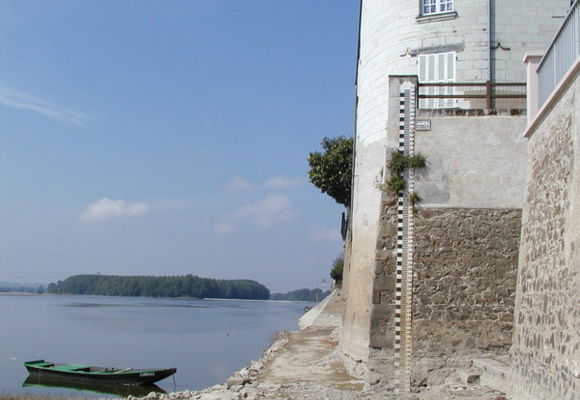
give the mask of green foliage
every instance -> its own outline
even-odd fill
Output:
[[[387,166],[390,173],[390,178],[386,183],[387,187],[395,193],[399,192],[405,189],[406,183],[401,174],[408,168],[420,168],[425,167],[426,163],[425,157],[421,154],[417,154],[410,156],[403,155],[398,151],[392,151],[389,162]]]
[[[406,183],[402,176],[398,175],[391,175],[390,179],[387,183],[388,188],[392,190],[393,192],[397,193],[405,189]]]
[[[321,144],[324,152],[313,152],[309,153],[308,162],[310,167],[309,174],[310,182],[332,198],[338,203],[348,207],[350,204],[352,176],[353,139],[342,136],[335,138],[324,138]]]
[[[425,167],[426,161],[424,156],[420,154],[416,154],[412,156],[407,156],[407,160],[406,162],[408,167],[411,168],[421,168]]]
[[[29,286],[21,286],[6,284],[8,285],[0,285],[0,292],[13,293],[33,293],[42,294],[44,290],[45,289],[41,286],[37,287]]]
[[[398,151],[392,151],[391,156],[389,162],[387,166],[391,174],[401,174],[408,166],[407,161],[408,157],[402,154]]]
[[[122,296],[171,297],[216,298],[253,299],[267,300],[271,293],[266,287],[253,280],[220,280],[197,277],[192,275],[176,276],[120,276],[98,275],[77,275],[49,285],[48,292],[62,294],[76,294]]]
[[[286,293],[273,293],[270,297],[271,300],[277,300],[300,301],[319,301],[326,297],[331,292],[327,291],[323,292],[320,288],[312,289],[308,289],[304,288],[306,289],[301,289],[290,291]]]
[[[330,274],[331,278],[337,282],[342,282],[344,265],[344,259],[341,255],[333,261],[333,265]]]
[[[411,205],[414,207],[419,203],[422,201],[422,200],[419,195],[415,192],[411,192],[409,196],[409,200]]]
[[[415,192],[414,191],[409,194],[409,201],[412,207],[412,212],[415,213],[417,212],[417,206],[422,200],[419,195]]]

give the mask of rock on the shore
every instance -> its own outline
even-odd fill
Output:
[[[200,400],[238,400],[240,396],[235,393],[229,392],[225,391],[227,392],[211,393],[207,393],[202,395],[199,399]]]

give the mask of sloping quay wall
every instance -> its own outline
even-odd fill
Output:
[[[580,394],[580,62],[577,62],[570,79],[561,86],[566,89],[546,108],[533,129],[526,134],[529,138],[527,181],[527,191],[523,211],[513,341],[511,352],[513,375],[511,379],[512,399],[567,400],[577,399]]]

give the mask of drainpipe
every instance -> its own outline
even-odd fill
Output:
[[[492,47],[492,29],[493,7],[493,0],[488,0],[488,78],[489,82],[493,82],[494,77],[493,74]]]

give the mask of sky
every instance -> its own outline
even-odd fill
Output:
[[[319,150],[322,138],[353,135],[358,2],[354,0],[53,0],[3,0],[0,4],[0,281],[49,283],[77,274],[160,275],[194,275],[223,279],[255,279],[274,292],[328,285],[332,261],[341,254],[340,219],[343,208],[308,182],[308,152]]]

